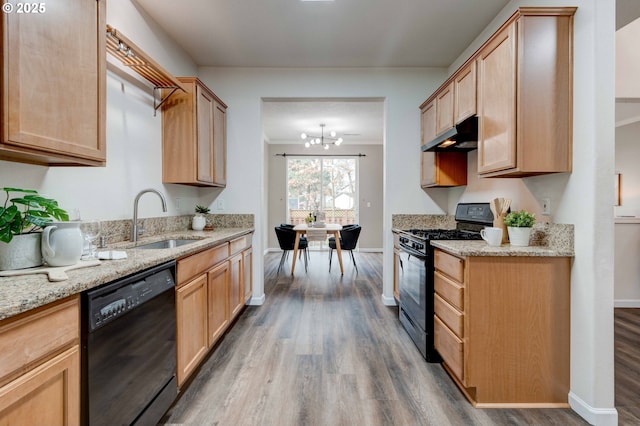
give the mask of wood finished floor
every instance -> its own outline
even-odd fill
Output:
[[[309,273],[305,274],[303,264],[297,263],[295,279],[286,271],[276,275],[280,254],[272,253],[265,256],[265,305],[247,307],[233,327],[202,366],[194,379],[165,417],[162,424],[212,425],[546,425],[581,425],[588,424],[570,409],[474,409],[465,399],[439,364],[426,363],[398,322],[397,308],[384,306],[381,301],[382,285],[382,254],[355,253],[359,274],[355,273],[348,254],[344,253],[345,275],[341,276],[336,262],[328,273],[327,253],[312,252]],[[284,265],[290,268],[290,260]]]
[[[618,411],[619,425],[640,425],[640,309],[616,308],[614,316],[615,338],[615,386],[616,390],[615,405]]]

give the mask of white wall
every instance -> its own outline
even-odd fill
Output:
[[[383,145],[343,145],[337,149],[339,154],[362,154],[366,156],[358,158],[359,164],[358,170],[359,182],[358,186],[359,208],[359,215],[358,222],[363,228],[358,241],[358,246],[360,250],[382,249],[384,233],[383,228]],[[287,158],[275,155],[284,153],[291,154],[313,155],[302,143],[281,145],[275,144],[268,145],[269,168],[270,172],[266,182],[269,188],[268,209],[268,223],[267,228],[272,232],[268,233],[268,248],[279,248],[273,228],[279,224],[285,222],[288,208],[286,188],[287,184]]]
[[[615,93],[617,98],[640,98],[640,85],[638,82],[638,75],[640,75],[640,54],[638,54],[638,37],[640,33],[640,18],[636,20],[621,28],[616,33],[616,71],[615,69],[616,77]]]
[[[636,219],[622,219],[617,222],[628,222],[615,224],[615,274],[615,305],[621,307],[640,307],[640,264],[638,260],[640,256],[640,219],[637,219],[640,215],[640,170],[638,166],[638,158],[640,158],[640,121],[632,124],[616,128],[615,155],[615,167],[617,172],[621,173],[621,205],[613,208],[616,216],[634,216]]]
[[[575,258],[573,263],[571,289],[571,383],[570,402],[573,408],[589,421],[598,424],[617,424],[617,415],[614,406],[613,341],[613,240],[614,230],[612,217],[614,157],[614,68],[615,0],[576,0],[570,4],[578,7],[574,21],[574,112],[573,173],[527,178],[511,183],[496,183],[494,189],[481,188],[485,195],[513,192],[505,186],[527,188],[518,198],[518,203],[535,207],[536,200],[547,192],[552,199],[555,222],[575,224]],[[449,72],[453,71],[467,58],[520,6],[566,6],[565,2],[548,0],[512,0],[478,38],[450,67]],[[452,191],[450,205],[456,204],[458,192]],[[470,199],[474,193],[470,191],[460,195],[460,199]],[[472,180],[467,190],[480,187]]]
[[[83,218],[114,219],[128,219],[132,217],[134,196],[141,190],[150,187],[160,190],[167,196],[169,213],[162,213],[160,201],[153,195],[146,195],[140,199],[139,217],[161,216],[182,213],[176,208],[175,199],[180,197],[186,213],[190,213],[195,203],[199,201],[199,194],[197,189],[179,185],[163,185],[161,175],[162,164],[161,143],[161,113],[154,117],[151,86],[136,77],[131,77],[109,64],[107,75],[107,167],[47,167],[0,161],[0,186],[10,186],[35,189],[58,200],[63,208],[69,210],[78,208]],[[107,23],[119,30],[170,72],[179,75],[194,75],[197,70],[193,61],[129,0],[109,0],[107,8]],[[107,54],[108,61],[114,60]]]

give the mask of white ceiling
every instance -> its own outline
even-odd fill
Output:
[[[199,65],[208,66],[241,67],[448,67],[509,1],[505,0],[340,0],[326,2],[290,0],[142,0],[135,0]]]

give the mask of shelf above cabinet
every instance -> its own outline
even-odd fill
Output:
[[[123,34],[107,24],[106,29],[106,50],[122,62],[122,64],[131,69],[150,82],[154,85],[153,98],[154,96],[154,112],[177,90],[186,91],[185,87],[181,84],[179,80],[163,68]],[[161,91],[166,89],[170,90],[162,97]]]

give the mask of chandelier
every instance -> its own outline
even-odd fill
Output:
[[[301,133],[301,139],[305,140],[305,147],[308,148],[313,145],[319,145],[325,149],[329,149],[329,145],[333,144],[339,146],[343,141],[341,137],[336,138],[336,131],[330,131],[330,136],[324,137],[324,130],[325,124],[320,124],[321,130],[321,135],[317,136],[309,135],[305,133]]]

